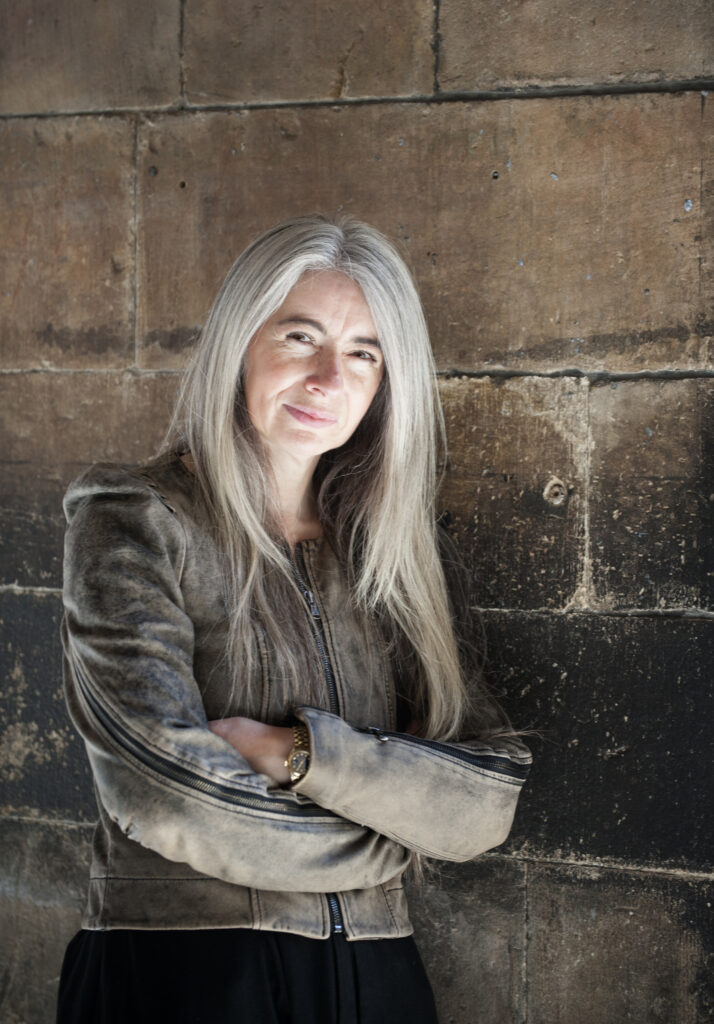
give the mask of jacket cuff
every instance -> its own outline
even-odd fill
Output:
[[[310,748],[310,763],[306,774],[289,788],[301,793],[325,808],[344,792],[347,774],[354,765],[354,760],[348,755],[351,737],[359,744],[359,737],[345,720],[329,712],[311,707],[297,707],[293,713],[308,728]]]

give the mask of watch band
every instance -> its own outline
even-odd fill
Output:
[[[306,726],[301,723],[293,725],[293,747],[283,765],[288,768],[290,776],[290,782],[296,782],[306,774],[310,763],[310,751],[309,732]]]

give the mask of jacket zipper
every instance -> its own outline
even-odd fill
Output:
[[[297,817],[305,817],[311,814],[310,809],[288,800],[282,800],[278,797],[268,800],[245,793],[238,793],[234,787],[211,781],[155,752],[146,749],[106,712],[93,695],[81,673],[75,664],[74,670],[83,693],[94,714],[108,733],[126,750],[143,764],[157,773],[205,795],[215,797],[232,804],[272,812],[278,812]],[[324,814],[332,816],[332,812],[322,810]]]
[[[370,733],[383,742],[393,738],[443,752],[452,757],[456,757],[467,762],[473,766],[500,773],[520,782],[524,781],[529,772],[530,764],[519,765],[508,758],[495,755],[483,755],[455,745],[451,745],[405,733],[383,730],[376,727],[369,727],[361,731]]]
[[[295,558],[294,563],[296,579],[309,611],[312,631],[326,679],[331,714],[339,715],[339,703],[334,675],[327,652],[323,621],[312,590],[308,584],[308,574],[302,550],[298,544],[295,548]],[[344,924],[337,893],[327,893],[326,897],[329,909],[331,934],[344,934]]]
[[[307,582],[308,576],[302,551],[296,546],[295,574],[299,586],[310,613],[312,630],[326,679],[331,713],[339,715],[339,705],[335,680],[327,652],[326,647],[323,621],[318,607],[315,600],[314,593],[309,587]]]
[[[344,924],[337,896],[335,893],[328,893],[327,898],[328,906],[330,911],[331,927],[332,934],[342,934],[344,931]]]

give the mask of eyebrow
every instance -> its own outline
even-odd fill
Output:
[[[280,320],[276,326],[286,326],[292,324],[301,324],[310,326],[323,335],[327,334],[325,327],[318,321],[308,316],[300,314],[296,314]],[[351,340],[355,344],[368,345],[376,348],[381,351],[381,346],[379,342],[376,338],[359,336]]]

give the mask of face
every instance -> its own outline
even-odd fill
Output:
[[[274,465],[286,457],[316,463],[320,455],[345,443],[353,433],[371,404],[384,373],[384,360],[368,305],[360,288],[353,280],[337,271],[304,274],[277,311],[255,335],[246,355],[244,371],[245,398],[251,421],[261,437]]]

